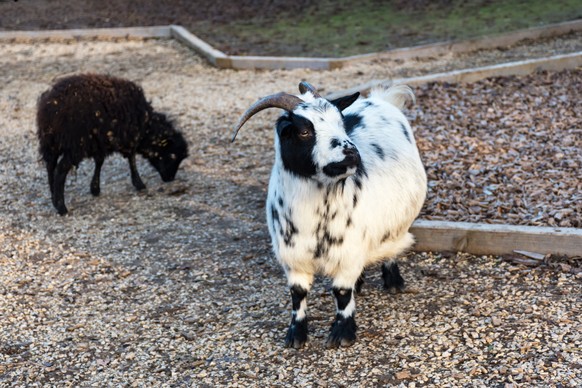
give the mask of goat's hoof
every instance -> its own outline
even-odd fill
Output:
[[[307,332],[308,334],[307,325],[307,320],[297,321],[292,323],[289,327],[285,341],[285,347],[299,349],[304,346],[307,341]]]
[[[91,187],[90,191],[93,196],[99,196],[100,194],[100,188],[96,187],[98,188]]]
[[[68,213],[68,209],[63,205],[64,206],[57,206],[57,211],[59,215],[63,216],[67,214]]]
[[[387,292],[393,295],[405,293],[406,291],[406,287],[402,286],[403,287],[386,287],[386,286],[384,287]]]
[[[352,317],[337,319],[335,320],[332,326],[331,332],[328,337],[325,344],[326,348],[331,348],[348,347],[354,344],[356,340],[356,333],[357,327],[354,318]]]
[[[382,276],[384,284],[384,288],[393,294],[402,293],[405,289],[405,282],[401,275],[397,264],[393,263],[387,264],[386,263],[382,265]]]

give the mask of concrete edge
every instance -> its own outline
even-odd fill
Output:
[[[432,82],[469,83],[495,76],[526,75],[539,70],[551,70],[556,71],[576,68],[582,65],[582,52],[559,55],[543,58],[513,62],[469,69],[458,70],[415,77],[386,80],[372,80],[354,87],[331,93],[325,96],[328,99],[333,99],[359,92],[366,95],[374,86],[396,84],[406,84],[410,86],[415,86]]]
[[[527,226],[440,221],[417,220],[409,230],[416,237],[415,251],[460,251],[475,254],[510,254],[520,250],[544,254],[551,254],[573,256],[582,256],[582,229],[572,228]]]

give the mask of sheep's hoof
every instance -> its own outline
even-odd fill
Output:
[[[351,317],[336,319],[333,324],[331,331],[325,344],[327,348],[331,348],[348,347],[354,344],[356,340],[356,332],[357,328],[354,317],[350,316]]]
[[[57,206],[57,211],[59,215],[63,216],[67,214],[68,212],[67,207],[63,205],[61,206]]]
[[[307,324],[307,319],[303,319],[305,320],[292,322],[288,330],[285,342],[285,347],[298,349],[304,346],[307,341],[307,335],[308,331]]]
[[[405,288],[405,282],[401,275],[397,263],[392,263],[386,264],[385,262],[382,266],[382,276],[384,283],[384,288],[393,294],[400,293],[404,292]]]

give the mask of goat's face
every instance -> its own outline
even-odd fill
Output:
[[[285,169],[300,176],[315,179],[322,183],[331,183],[349,176],[355,173],[360,162],[359,152],[346,133],[344,127],[342,114],[337,106],[322,98],[316,98],[311,101],[300,104],[292,111],[285,114],[278,120],[276,128],[277,132],[279,152]]]
[[[244,123],[255,114],[265,109],[274,107],[283,109],[287,112],[277,120],[276,130],[278,142],[278,152],[286,170],[303,177],[315,179],[322,183],[332,183],[345,178],[355,173],[361,163],[359,152],[346,133],[343,122],[342,111],[353,103],[358,98],[359,93],[331,101],[322,98],[315,88],[306,82],[301,82],[299,86],[301,97],[296,96],[282,92],[262,98],[254,104],[242,115],[235,129],[233,140]]]
[[[147,155],[148,160],[159,173],[164,182],[173,181],[182,160],[188,156],[188,148],[185,140],[181,133],[176,131],[170,121],[169,122],[163,114],[154,113],[150,122],[152,136],[148,145],[149,149]]]

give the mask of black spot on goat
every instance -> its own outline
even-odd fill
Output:
[[[348,114],[343,117],[343,120],[346,133],[349,135],[355,128],[360,126],[362,122],[362,118],[363,117],[358,114]]]
[[[384,151],[378,144],[374,143],[371,144],[371,145],[375,152],[378,157],[382,160],[384,160],[385,156]]]

